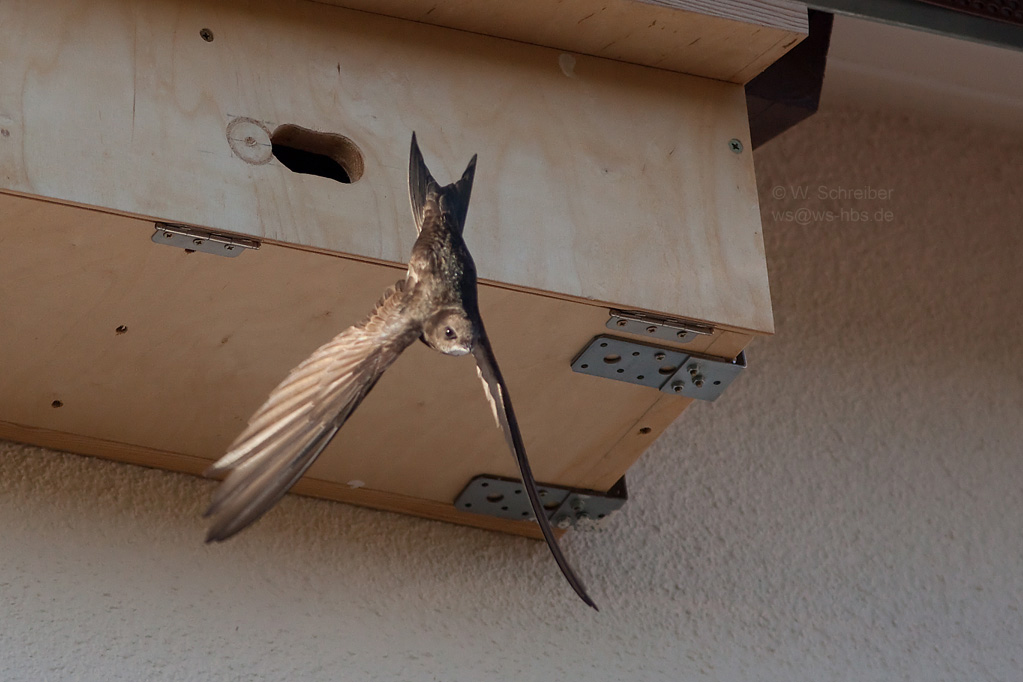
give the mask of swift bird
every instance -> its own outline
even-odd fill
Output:
[[[496,421],[516,459],[532,510],[555,560],[572,588],[587,605],[597,608],[559,548],[539,497],[509,396],[478,309],[476,268],[462,237],[476,165],[475,154],[459,180],[442,188],[429,173],[413,132],[410,155],[409,184],[411,204],[419,237],[413,246],[406,277],[387,290],[367,319],[343,331],[296,367],[270,395],[225,455],[206,471],[206,476],[230,472],[215,492],[205,516],[213,518],[206,541],[223,541],[251,524],[278,502],[315,460],[391,364],[417,339],[443,354],[458,356],[472,353]]]

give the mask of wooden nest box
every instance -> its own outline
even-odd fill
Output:
[[[478,267],[482,313],[510,388],[537,480],[552,486],[606,492],[700,390],[715,391],[708,371],[730,372],[750,339],[772,331],[772,317],[743,85],[806,34],[805,10],[790,2],[670,0],[664,2],[339,0],[335,2],[86,0],[0,5],[0,336],[0,438],[197,474],[220,456],[273,386],[313,349],[369,312],[384,288],[401,277],[416,234],[407,196],[408,140],[415,129],[432,172],[444,183],[454,181],[474,152],[480,158],[465,235]],[[518,471],[489,412],[471,358],[447,358],[416,344],[389,371],[296,490],[316,496],[529,535],[536,525],[457,508],[454,501],[476,475],[515,477]],[[615,343],[608,351],[593,340],[604,335]]]

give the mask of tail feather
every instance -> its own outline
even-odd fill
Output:
[[[459,180],[452,184],[441,188],[428,169],[418,145],[415,133],[413,133],[411,143],[409,177],[409,192],[413,215],[416,223],[417,232],[421,232],[425,220],[428,206],[433,205],[434,209],[452,216],[455,229],[460,233],[464,225],[467,214],[477,161],[477,155],[473,156]]]
[[[477,155],[474,154],[460,179],[448,188],[449,190],[445,198],[451,200],[451,210],[460,229],[464,226],[468,209],[477,161]]]
[[[431,191],[436,193],[439,187],[426,165],[418,145],[415,132],[413,132],[411,142],[409,176],[409,192],[413,216],[416,222],[417,232],[421,232],[423,223],[426,204]]]

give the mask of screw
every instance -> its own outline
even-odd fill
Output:
[[[616,323],[618,327],[622,327],[627,326],[628,322],[626,321],[628,320],[620,319]]]
[[[204,244],[202,239],[195,238],[197,239],[193,239],[193,244],[197,246]]]
[[[584,512],[579,512],[576,516],[576,520],[583,521],[591,519],[590,515]]]
[[[663,361],[666,357],[665,353],[661,352],[657,352],[654,357],[658,361]]]
[[[694,385],[698,388],[702,388],[704,384],[704,377],[701,375],[696,375],[693,381]]]
[[[698,374],[699,368],[697,364],[691,364],[688,368],[690,375],[695,377]]]
[[[581,499],[576,499],[572,502],[571,506],[574,511],[579,512],[583,511],[585,508],[585,502]]]
[[[732,138],[728,144],[732,152],[738,154],[742,152],[743,148],[742,142],[735,138]]]
[[[207,42],[211,42],[215,39],[213,33],[209,28],[204,28],[200,30],[199,34],[202,39]]]
[[[571,527],[572,521],[570,517],[564,516],[555,521],[554,525],[560,529],[567,529]]]
[[[684,382],[679,381],[674,383],[673,383],[672,387],[674,392],[679,393],[684,390]]]
[[[681,339],[685,338],[688,334],[689,333],[685,331],[681,331],[677,333],[677,337]]]
[[[651,325],[646,328],[647,333],[655,333],[657,330],[657,326]]]
[[[230,251],[234,250],[234,246],[230,244],[225,244],[224,247],[226,250]]]

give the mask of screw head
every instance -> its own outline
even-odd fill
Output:
[[[554,525],[560,529],[567,529],[571,527],[572,521],[570,517],[564,516],[556,520]]]
[[[695,376],[699,373],[699,369],[698,365],[694,363],[694,364],[689,365],[687,369],[691,376]]]
[[[230,251],[234,250],[234,246],[230,244],[225,244],[224,247],[226,250]]]
[[[696,388],[702,388],[704,384],[704,377],[701,375],[695,375],[693,381],[693,383]]]
[[[679,393],[684,390],[684,382],[679,381],[672,384],[672,388],[674,392]]]
[[[730,149],[733,153],[740,154],[743,150],[743,146],[740,140],[733,138],[728,143]]]
[[[197,246],[204,244],[204,240],[197,238],[193,240],[193,244]]]
[[[619,319],[616,323],[618,327],[623,327],[627,325],[628,324],[627,320],[621,319]]]
[[[666,354],[662,352],[657,352],[654,357],[656,361],[662,361],[666,358]]]
[[[657,330],[657,326],[651,325],[646,328],[647,333],[655,333]]]
[[[213,32],[208,28],[204,28],[199,31],[200,36],[204,41],[209,42],[213,42],[214,38]]]

